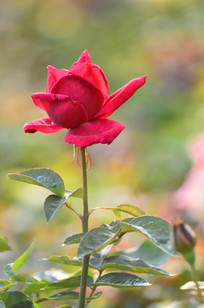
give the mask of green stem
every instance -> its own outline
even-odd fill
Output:
[[[41,298],[37,300],[35,300],[35,303],[41,303],[41,302],[49,300],[50,299],[45,298]]]
[[[88,195],[87,176],[87,172],[86,159],[85,150],[84,148],[80,148],[81,154],[82,168],[82,172],[83,192],[83,210],[82,225],[82,229],[83,233],[87,233],[88,231],[88,219],[89,215],[88,210]],[[79,308],[84,308],[85,306],[86,287],[87,281],[89,262],[89,256],[85,256],[83,259],[82,270],[81,280],[80,287],[79,306]]]
[[[198,299],[200,303],[203,303],[203,298],[201,290],[199,286],[198,280],[197,273],[194,263],[192,264],[190,264],[191,269],[192,273],[192,276],[194,281],[196,285],[198,295]]]
[[[92,297],[92,294],[93,296],[95,292],[97,287],[95,286],[96,287],[92,287],[92,290],[89,296],[89,298]],[[103,272],[103,270],[99,270],[99,274],[96,280],[100,278]],[[90,301],[91,300],[88,300],[88,304]]]
[[[81,219],[82,219],[82,215],[76,210],[74,209],[69,205],[65,202],[65,206],[72,211]]]

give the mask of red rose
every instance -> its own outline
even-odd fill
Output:
[[[69,130],[65,137],[65,141],[69,143],[74,144],[79,147],[83,148],[96,143],[105,143],[110,144],[125,127],[120,123],[112,120],[106,119],[118,108],[134,94],[136,90],[144,84],[146,80],[146,76],[134,79],[108,97],[108,84],[105,76],[101,68],[91,63],[91,57],[86,49],[82,54],[79,59],[69,70],[61,69],[56,69],[52,66],[48,66],[48,83],[46,93],[36,93],[31,96],[35,105],[45,111],[49,117],[35,120],[35,121],[25,124],[24,129],[25,133],[33,133],[37,131],[45,133],[54,133],[64,128]]]

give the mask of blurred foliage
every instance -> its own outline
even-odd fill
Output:
[[[45,91],[47,74],[46,67],[49,64],[59,68],[69,68],[85,48],[89,50],[93,62],[100,66],[105,73],[109,83],[111,93],[133,78],[143,75],[148,75],[147,83],[113,116],[128,127],[110,146],[98,145],[90,148],[92,167],[89,173],[89,192],[90,206],[112,206],[123,203],[135,204],[150,213],[173,219],[177,214],[168,198],[182,183],[191,165],[186,149],[190,141],[203,130],[204,108],[204,41],[204,0],[36,0],[1,0],[0,5],[0,88],[1,92],[0,133],[0,222],[1,236],[6,236],[14,249],[23,252],[33,238],[37,239],[36,252],[32,260],[32,270],[51,267],[47,262],[34,263],[39,259],[62,251],[66,255],[66,248],[59,248],[65,238],[80,230],[80,224],[74,220],[74,215],[62,208],[56,216],[56,220],[47,225],[43,212],[43,201],[46,194],[39,188],[25,187],[24,184],[10,182],[6,176],[7,172],[17,172],[23,169],[35,167],[48,167],[56,171],[65,179],[66,185],[71,191],[81,185],[80,167],[72,163],[72,147],[62,141],[66,131],[48,135],[37,133],[33,135],[23,133],[23,124],[43,116],[43,112],[35,107],[30,97],[31,93]],[[173,298],[185,299],[185,291],[178,291],[175,286],[185,284],[187,277],[182,273],[177,278],[161,278],[161,285],[166,287],[165,296],[158,281],[150,289],[122,292],[106,289],[106,299],[96,300],[98,308],[121,307],[146,307],[154,302],[169,301]],[[104,221],[108,222],[113,218],[112,214],[100,211],[100,214],[94,213],[89,227],[97,226]],[[2,266],[13,258],[12,252],[5,252],[1,258]],[[186,216],[190,222],[195,218],[203,222],[203,211],[201,216],[195,214]],[[172,261],[172,266],[176,273],[183,270],[177,260],[178,266]],[[198,246],[198,255],[203,255],[202,242]],[[75,203],[76,209],[81,210],[81,203]],[[202,265],[202,258],[198,256],[198,263]],[[125,245],[136,240],[132,238]],[[201,276],[204,274],[200,265]],[[69,251],[72,255],[77,251]]]

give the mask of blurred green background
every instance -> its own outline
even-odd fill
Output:
[[[46,223],[43,208],[44,198],[49,194],[41,189],[8,180],[7,173],[34,167],[45,167],[53,169],[63,177],[67,189],[73,190],[81,185],[81,172],[78,164],[72,164],[72,146],[64,142],[65,130],[55,134],[24,134],[23,129],[24,123],[46,116],[41,110],[35,107],[30,97],[31,93],[44,91],[46,87],[47,65],[68,69],[78,58],[84,49],[88,49],[94,63],[100,66],[106,75],[111,94],[131,79],[144,75],[148,76],[147,83],[111,117],[123,123],[127,127],[111,145],[95,145],[90,148],[92,166],[89,172],[89,193],[90,207],[103,205],[110,206],[125,203],[135,204],[148,213],[168,218],[173,221],[177,215],[170,207],[169,197],[182,183],[191,166],[191,162],[186,150],[187,146],[204,128],[204,0],[28,0],[1,0],[0,5],[0,89],[1,93],[0,110],[0,226],[1,236],[7,236],[14,252],[4,253],[1,257],[2,266],[24,250],[33,239],[37,239],[37,248],[28,269],[36,270],[50,268],[50,264],[36,260],[54,254],[74,254],[76,250],[70,251],[60,245],[66,237],[80,230],[80,225],[73,214],[62,208],[50,224]],[[134,292],[118,296],[118,290],[106,290],[106,297],[97,301],[97,307],[146,307],[145,297],[148,304],[162,296],[162,291],[153,292],[149,291],[135,304]],[[109,222],[115,217],[101,211],[90,218],[90,227],[97,226],[103,222]],[[137,246],[137,240],[132,238],[124,243],[124,248],[129,242]],[[76,202],[72,204],[80,211],[82,204]]]

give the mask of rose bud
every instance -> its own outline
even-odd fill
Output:
[[[182,254],[186,261],[190,263],[194,263],[195,259],[194,247],[196,243],[196,235],[194,231],[189,225],[182,223],[178,223],[173,226],[173,240],[176,251]]]

